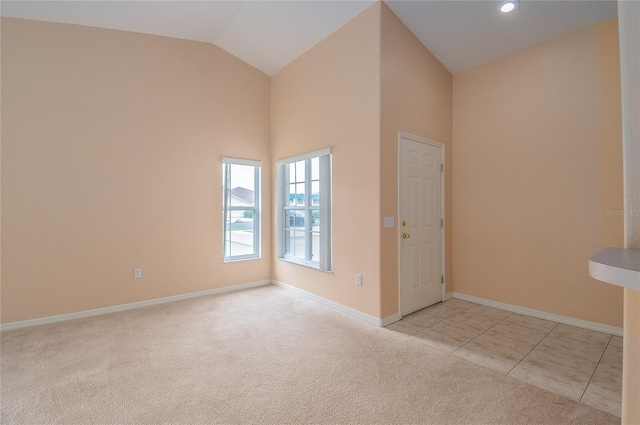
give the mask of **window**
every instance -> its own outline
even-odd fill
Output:
[[[278,257],[287,260],[303,264],[328,271],[332,270],[331,241],[331,148],[292,158],[277,161],[278,181],[278,203],[277,207],[278,239]]]
[[[260,182],[261,162],[235,159],[223,158],[223,242],[224,262],[255,258],[260,258]]]

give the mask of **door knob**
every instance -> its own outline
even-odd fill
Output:
[[[404,227],[408,225],[407,224],[406,220],[402,222],[402,226]]]
[[[406,233],[403,233],[402,236],[403,239],[407,239],[410,238],[410,234]]]

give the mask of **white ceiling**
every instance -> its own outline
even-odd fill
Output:
[[[510,13],[503,13],[498,9],[502,2],[490,0],[460,1],[421,1],[387,0],[387,4],[396,14],[447,68],[455,74],[536,44],[552,39],[592,24],[612,18],[617,15],[617,1],[573,0],[521,0],[520,8]]]
[[[374,0],[213,1],[209,0],[189,1],[184,0],[162,1],[147,0],[117,1],[86,0],[82,1],[33,1],[29,0],[9,1],[3,0],[0,5],[1,16],[75,24],[145,33],[213,43],[271,76],[276,72],[372,4]],[[500,2],[492,0],[386,0],[387,4],[446,67],[454,74],[527,47],[616,16],[616,0],[575,0],[521,0],[521,7],[509,15],[498,11]]]

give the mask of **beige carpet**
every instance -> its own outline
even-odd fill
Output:
[[[380,424],[619,424],[618,418],[433,349],[411,337],[362,323],[275,285],[235,293],[206,297],[87,319],[1,333],[1,424],[16,424]]]

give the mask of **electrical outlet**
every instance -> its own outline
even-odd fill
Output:
[[[356,274],[355,277],[356,284],[359,286],[362,286],[362,275],[360,274]]]
[[[135,268],[134,271],[134,278],[137,279],[141,279],[142,277],[142,269],[140,268]]]

